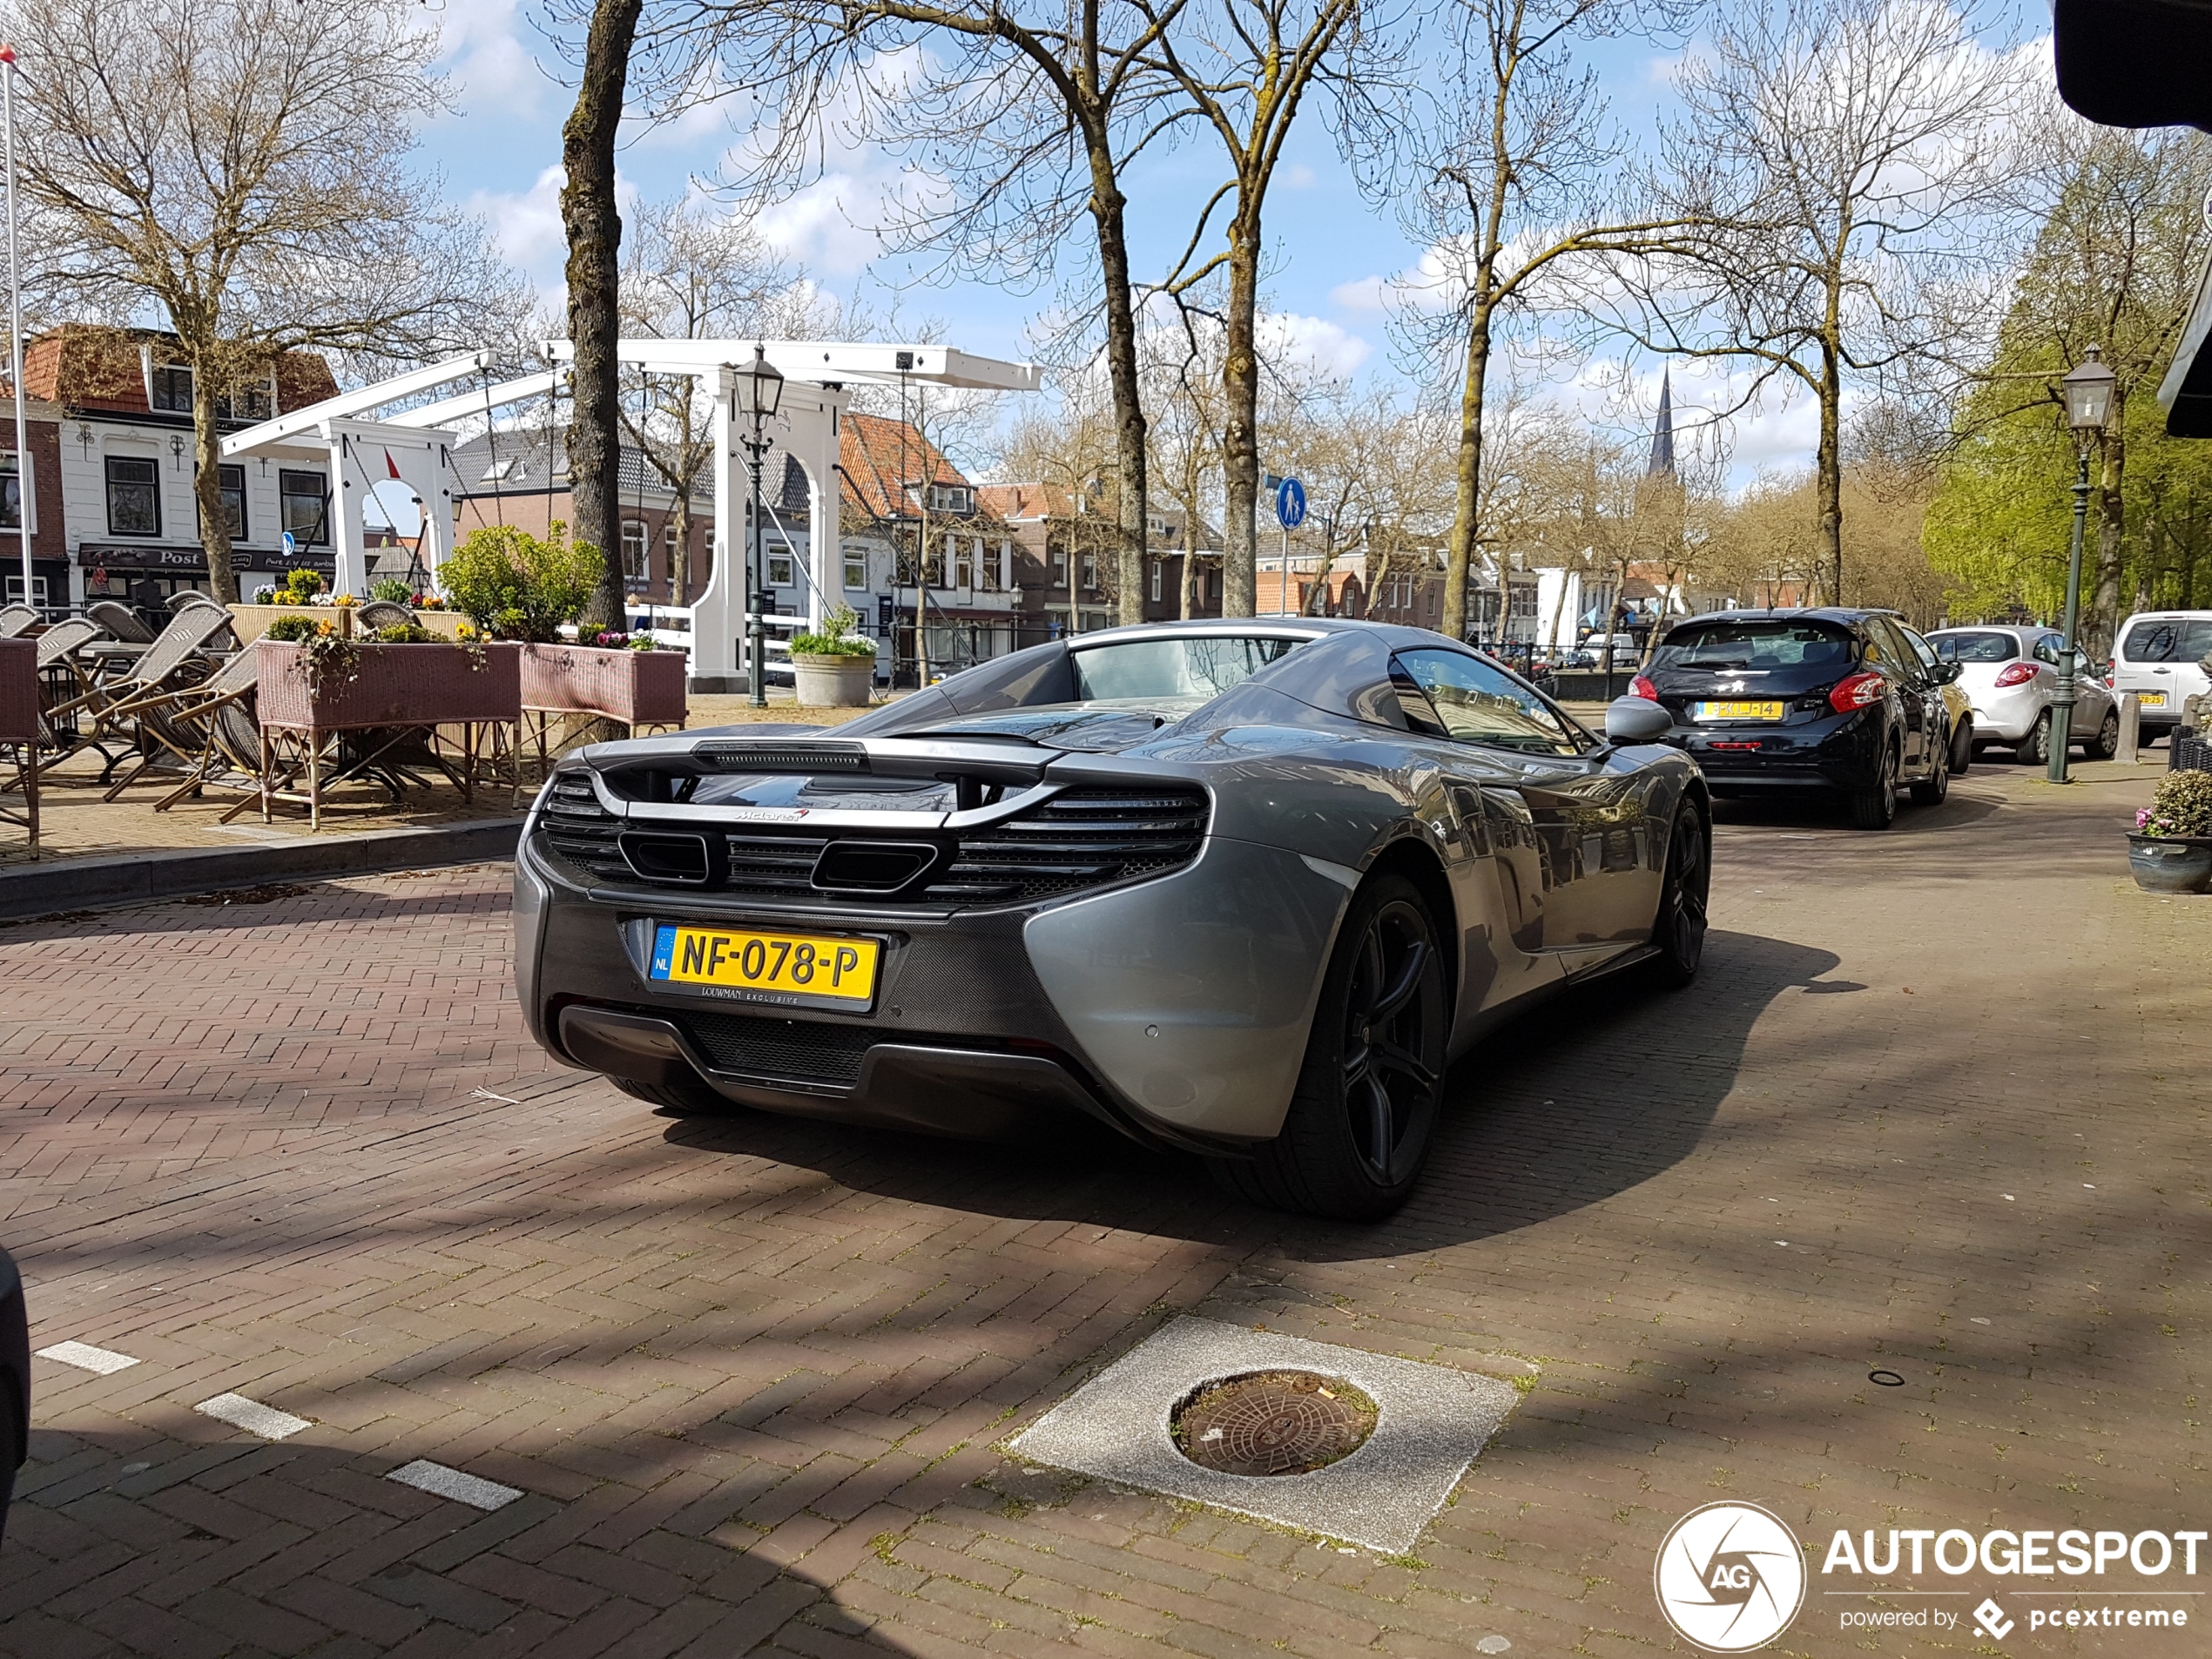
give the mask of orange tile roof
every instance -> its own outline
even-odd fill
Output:
[[[964,485],[969,482],[911,422],[849,412],[840,421],[840,463],[844,482],[841,500],[879,519],[913,514],[919,506],[910,486],[921,482]]]

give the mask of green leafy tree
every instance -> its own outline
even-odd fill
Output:
[[[606,565],[599,549],[588,543],[569,541],[565,524],[556,520],[543,538],[511,525],[482,527],[464,538],[438,569],[438,580],[453,604],[479,627],[498,637],[539,643],[557,642],[561,625],[577,621],[597,591]]]

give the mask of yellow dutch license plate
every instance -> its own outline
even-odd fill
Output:
[[[2139,692],[2139,705],[2145,707],[2163,707],[2166,703],[2166,695],[2162,692]]]
[[[825,998],[865,1004],[873,998],[880,957],[880,942],[868,938],[793,935],[661,924],[656,929],[649,976],[652,981],[745,989],[791,997]]]
[[[1738,701],[1706,701],[1696,704],[1696,718],[1703,719],[1730,719],[1778,720],[1783,718],[1785,705],[1780,700],[1742,700]]]

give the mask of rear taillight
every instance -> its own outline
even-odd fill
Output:
[[[1655,684],[1646,676],[1639,674],[1632,679],[1628,694],[1638,698],[1657,702],[1659,698]]]
[[[1999,689],[2020,685],[2033,679],[2038,671],[2036,664],[2023,661],[2014,663],[2003,669],[1996,678],[1994,684]]]
[[[1848,677],[1838,684],[1829,693],[1829,703],[1839,713],[1850,713],[1880,703],[1886,695],[1886,683],[1880,674],[1870,672],[1860,672]]]

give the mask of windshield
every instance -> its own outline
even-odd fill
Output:
[[[1678,628],[1656,651],[1651,664],[1653,668],[1776,670],[1804,666],[1844,667],[1851,655],[1849,637],[1818,624],[1775,621],[1748,621]]]
[[[2121,658],[2132,662],[2195,662],[2212,652],[2212,618],[2148,618],[2140,621],[2128,631],[2121,651]]]
[[[1071,654],[1077,701],[1123,700],[1156,702],[1163,699],[1211,698],[1235,686],[1304,642],[1297,638],[1238,635],[1156,638],[1075,649]]]
[[[1979,631],[1940,633],[1930,637],[1932,644],[1943,660],[1964,663],[1998,663],[2012,660],[2019,655],[2019,643],[2016,637],[2007,633]]]

